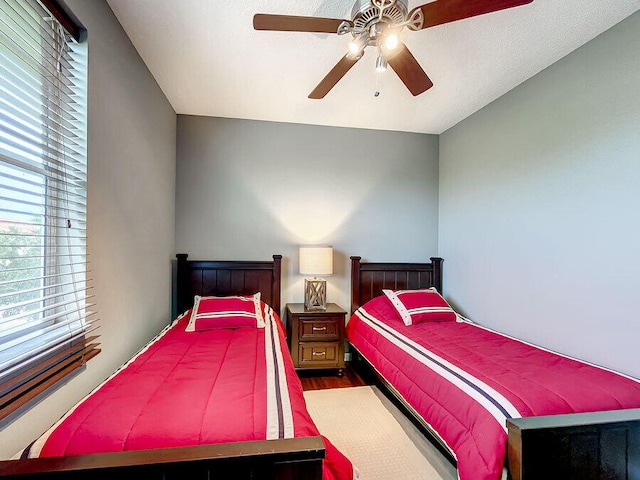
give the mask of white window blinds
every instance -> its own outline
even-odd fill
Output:
[[[86,117],[87,53],[86,42],[80,44],[65,30],[56,16],[66,21],[56,8],[50,10],[37,0],[13,0],[9,2],[0,1],[0,419],[11,413],[98,353],[95,331],[97,317],[92,310],[92,295],[86,257]],[[57,7],[57,2],[45,1],[47,7]]]

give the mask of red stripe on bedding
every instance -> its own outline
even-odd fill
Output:
[[[29,455],[44,457],[196,445],[265,439],[267,427],[267,378],[265,358],[265,328],[218,329],[199,332],[184,332],[190,316],[186,314],[133,360],[81,402],[35,445],[42,444],[40,452],[33,448]],[[284,394],[290,399],[293,419],[293,432],[296,437],[320,435],[306,408],[301,386],[286,346],[286,338],[281,320],[273,313],[274,334],[279,342],[283,372],[286,379]],[[352,464],[324,438],[327,451],[324,467],[324,480],[353,480]]]
[[[426,350],[451,363],[501,394],[522,416],[545,415],[640,407],[640,383],[624,376],[535,347],[468,323],[452,322],[430,322],[409,326],[405,326],[386,298],[381,296],[364,305],[366,312],[410,340],[424,346]],[[457,386],[409,355],[396,345],[379,334],[355,314],[347,325],[347,338],[400,393],[423,418],[444,440],[457,458],[460,480],[496,480],[501,477],[506,451],[506,433],[503,426],[479,403]]]

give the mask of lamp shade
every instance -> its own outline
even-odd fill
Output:
[[[299,273],[309,275],[329,275],[333,274],[333,251],[332,247],[306,246],[299,248]]]

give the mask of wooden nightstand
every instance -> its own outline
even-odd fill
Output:
[[[303,303],[287,304],[286,308],[287,318],[287,340],[296,370],[327,369],[338,369],[338,376],[342,376],[344,372],[345,329],[346,311],[334,303],[327,303],[326,310],[305,310]]]

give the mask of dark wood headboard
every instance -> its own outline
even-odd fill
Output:
[[[181,313],[192,307],[195,295],[208,296],[250,295],[261,292],[261,300],[272,307],[275,312],[280,316],[281,294],[281,255],[273,255],[273,261],[221,261],[187,260],[188,254],[177,254],[177,270],[176,299],[177,313]]]
[[[382,294],[382,289],[413,289],[435,287],[442,294],[442,265],[443,259],[438,257],[430,257],[431,263],[377,263],[361,262],[361,256],[351,256],[351,313],[368,301]]]

